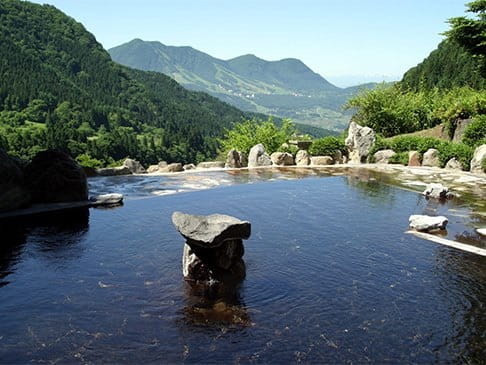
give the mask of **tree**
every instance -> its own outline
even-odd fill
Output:
[[[486,0],[476,0],[466,4],[468,12],[476,14],[474,18],[464,17],[455,17],[448,20],[448,22],[452,28],[444,33],[448,38],[453,40],[465,48],[468,52],[476,57],[480,58],[483,67],[485,67],[486,43]]]

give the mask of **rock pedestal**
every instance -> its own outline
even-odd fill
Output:
[[[248,239],[251,233],[251,227],[250,223],[227,215],[215,214],[207,216],[200,216],[187,214],[180,212],[173,212],[172,221],[178,231],[186,240],[183,253],[183,274],[185,279],[191,282],[212,286],[219,286],[229,282],[233,283],[242,281],[245,276],[245,265],[242,259],[244,252],[243,239]]]

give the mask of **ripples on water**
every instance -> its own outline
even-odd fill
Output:
[[[256,182],[268,179],[282,180],[286,175],[270,176],[224,175],[222,188],[139,200],[157,191],[184,190],[183,184],[214,181],[218,175],[208,174],[190,180],[140,177],[118,179],[90,180],[94,193],[121,190],[129,196],[125,205],[117,209],[80,211],[75,218],[62,214],[46,219],[13,224],[3,228],[5,238],[0,257],[0,362],[11,363],[41,362],[217,362],[226,363],[241,362],[284,363],[297,361],[326,363],[359,362],[482,362],[486,356],[486,259],[405,235],[409,214],[452,210],[464,213],[451,220],[449,235],[468,236],[477,243],[478,238],[468,226],[468,206],[435,206],[417,194],[350,177],[309,178],[296,181],[273,181],[262,184],[232,185],[239,182]],[[247,276],[229,309],[245,320],[245,325],[214,321],[205,325],[193,317],[194,304],[199,301],[182,280],[181,263],[183,240],[170,223],[171,213],[176,210],[200,214],[223,213],[252,221],[252,236],[245,243]]]

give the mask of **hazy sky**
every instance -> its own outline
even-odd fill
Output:
[[[300,59],[316,72],[340,86],[384,79],[399,79],[406,70],[420,62],[435,48],[443,37],[439,34],[448,28],[446,20],[451,17],[464,15],[465,0],[204,0],[39,0],[35,2],[52,4],[85,25],[107,49],[135,38],[159,41],[167,45],[188,45],[218,58],[227,59],[250,53],[267,60],[274,60],[291,57]]]

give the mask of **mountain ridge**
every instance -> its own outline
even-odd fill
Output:
[[[373,88],[375,83],[348,88],[340,88],[327,81],[324,77],[313,71],[298,58],[286,58],[274,61],[267,61],[253,54],[246,54],[225,60],[217,58],[189,46],[169,46],[157,41],[146,41],[136,38],[128,42],[108,50],[114,61],[133,68],[164,73],[189,89],[207,92],[220,99],[243,110],[268,114],[291,119],[298,123],[306,124],[339,131],[347,127],[351,114],[343,112],[341,107],[349,97],[354,95],[360,87]]]

